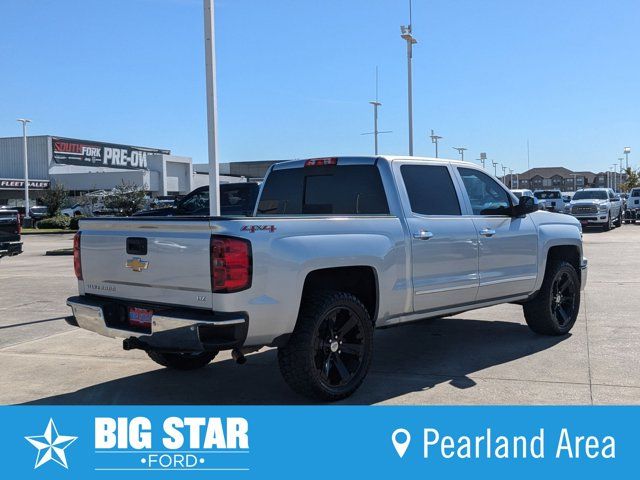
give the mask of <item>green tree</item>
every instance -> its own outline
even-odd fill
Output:
[[[65,204],[68,198],[68,190],[61,184],[57,184],[44,191],[44,192],[41,198],[42,202],[47,206],[47,215],[50,217],[54,217],[59,216],[61,210]]]
[[[630,166],[625,171],[627,180],[621,184],[620,187],[622,191],[627,192],[636,187],[640,186],[640,178],[638,172],[634,171]]]
[[[104,204],[107,209],[113,210],[116,215],[121,216],[130,216],[134,213],[142,209],[145,203],[146,192],[144,187],[129,183],[123,181],[121,185],[116,186],[109,195],[105,196],[104,200]]]

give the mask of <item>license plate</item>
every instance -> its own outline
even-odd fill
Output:
[[[150,327],[152,319],[153,314],[153,310],[140,308],[136,307],[129,307],[128,313],[129,315],[129,324],[133,326],[144,327]]]

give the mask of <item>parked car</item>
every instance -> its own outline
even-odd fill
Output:
[[[0,211],[0,258],[7,256],[14,256],[22,253],[21,230],[21,221],[19,212],[17,210],[13,210],[6,208],[2,208]]]
[[[252,182],[246,182],[242,183],[229,183],[220,185],[220,207],[221,215],[251,215],[254,210],[259,189],[258,183]],[[196,189],[178,201],[173,205],[163,208],[159,208],[143,210],[134,214],[134,216],[208,216],[210,211],[209,202],[209,186],[204,186]]]
[[[562,198],[565,205],[569,203],[572,199],[573,195],[576,193],[574,192],[561,192]]]
[[[45,206],[32,206],[34,207],[30,207],[29,212],[31,218],[37,221],[47,217],[48,212],[48,208]]]
[[[601,226],[606,232],[615,226],[621,226],[623,214],[621,200],[611,188],[588,188],[576,192],[571,201],[566,207],[565,212],[577,218],[583,226]]]
[[[564,201],[560,190],[534,190],[534,195],[538,200],[545,210],[553,212],[564,212]]]
[[[632,188],[628,195],[625,213],[625,223],[634,223],[640,219],[640,187],[635,187],[637,188]]]
[[[71,217],[85,215],[89,215],[93,212],[88,211],[91,209],[86,205],[77,203],[67,208],[61,209],[61,215]]]
[[[350,396],[363,381],[371,364],[374,327],[388,327],[430,317],[437,317],[502,303],[521,303],[529,328],[542,335],[563,335],[570,331],[576,319],[587,274],[579,222],[570,216],[538,211],[530,197],[517,198],[500,182],[473,163],[401,157],[337,157],[284,162],[273,165],[266,176],[253,217],[149,217],[83,219],[74,241],[74,266],[80,294],[66,300],[73,313],[68,323],[106,336],[124,338],[123,348],[145,350],[151,359],[164,366],[188,371],[206,366],[220,350],[230,350],[240,364],[245,354],[267,345],[277,347],[279,367],[286,382],[302,395],[333,401]]]

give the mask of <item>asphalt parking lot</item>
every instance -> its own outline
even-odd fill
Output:
[[[585,231],[585,251],[590,263],[589,279],[577,323],[568,337],[539,337],[528,330],[519,306],[505,305],[469,312],[445,319],[429,320],[403,327],[376,331],[373,366],[363,386],[347,403],[374,404],[640,404],[640,293],[640,225],[625,225],[609,232]],[[69,313],[64,301],[76,290],[71,256],[44,257],[45,250],[71,246],[71,235],[25,235],[25,254],[0,261],[0,404],[295,404],[308,402],[290,391],[280,376],[274,350],[266,349],[248,356],[248,364],[237,366],[227,353],[220,354],[208,368],[194,372],[177,372],[160,368],[140,351],[124,352],[120,342],[68,326],[62,318]]]

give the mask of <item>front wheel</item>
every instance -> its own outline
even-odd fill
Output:
[[[617,227],[621,227],[622,223],[622,212],[621,210],[615,222],[615,226]]]
[[[180,370],[193,370],[202,368],[209,364],[217,354],[218,352],[181,353],[171,353],[151,350],[146,352],[150,358],[157,363],[165,367]]]
[[[563,335],[569,332],[575,323],[580,305],[580,281],[574,266],[567,262],[562,261],[548,265],[541,289],[537,296],[523,305],[525,319],[529,327],[536,333],[547,335]]]
[[[372,354],[373,332],[373,323],[365,307],[354,295],[342,292],[324,291],[312,295],[304,299],[295,329],[286,345],[278,349],[278,360],[280,369],[286,383],[295,391],[305,396],[326,401],[336,401],[350,396],[362,383],[369,369]]]
[[[611,215],[609,212],[606,223],[603,224],[603,231],[610,231],[612,227],[612,222]]]

